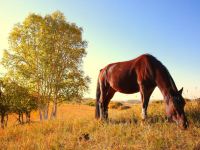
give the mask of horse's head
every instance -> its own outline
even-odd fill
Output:
[[[168,99],[167,105],[166,108],[166,112],[169,120],[172,120],[176,122],[182,129],[186,129],[188,126],[189,125],[184,111],[185,101],[183,97],[182,98],[182,94],[183,88],[177,92],[172,91],[171,94],[171,95]]]

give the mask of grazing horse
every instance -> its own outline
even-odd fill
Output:
[[[144,120],[147,116],[147,109],[150,97],[154,90],[156,86],[160,89],[166,103],[166,112],[168,119],[175,121],[180,127],[184,129],[188,127],[188,122],[184,110],[185,102],[182,96],[183,87],[179,92],[174,81],[166,67],[158,60],[153,56],[149,54],[144,54],[134,59],[129,61],[113,63],[106,66],[105,68],[101,69],[98,78],[96,96],[96,106],[95,115],[96,119],[108,119],[108,105],[113,96],[114,96],[115,92],[119,92],[127,94],[132,94],[140,91],[141,96],[142,106],[142,117]]]

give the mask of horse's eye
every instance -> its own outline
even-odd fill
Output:
[[[180,100],[180,97],[177,97],[177,100]]]

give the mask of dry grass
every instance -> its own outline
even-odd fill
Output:
[[[149,117],[146,121],[142,121],[140,116],[141,112],[141,106],[137,104],[133,105],[131,109],[125,110],[109,109],[110,121],[106,123],[94,120],[94,107],[77,104],[66,104],[60,107],[57,120],[39,122],[36,117],[35,113],[32,118],[35,122],[28,125],[12,125],[4,130],[0,129],[0,149],[9,149],[13,150],[18,149],[69,149],[73,150],[76,149],[80,150],[91,149],[96,149],[100,150],[105,149],[111,150],[128,149],[146,150],[170,149],[174,150],[176,149],[187,150],[200,148],[200,102],[188,102],[186,106],[186,110],[190,125],[189,129],[184,131],[179,129],[174,123],[165,123],[164,104],[156,103],[151,103],[148,110]]]

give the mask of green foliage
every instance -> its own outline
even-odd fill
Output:
[[[0,115],[9,113],[10,109],[10,104],[11,104],[10,100],[5,98],[2,93],[1,91],[0,102]]]
[[[80,98],[83,96],[84,92],[88,90],[88,84],[90,81],[89,77],[84,75],[84,73],[82,70],[82,59],[86,54],[85,48],[87,47],[87,42],[82,39],[82,34],[83,30],[76,25],[77,24],[67,22],[64,15],[61,12],[57,11],[49,15],[43,17],[39,15],[32,13],[21,23],[16,24],[11,31],[9,35],[9,49],[4,51],[2,63],[8,71],[6,76],[14,80],[21,86],[26,88],[30,91],[37,94],[38,102],[40,102],[40,108],[44,108],[52,100],[56,107],[58,103],[64,100],[71,100],[76,98]]]
[[[2,90],[1,91],[0,106],[2,114],[15,113],[19,115],[20,118],[21,116],[21,115],[25,114],[29,116],[30,116],[31,111],[35,110],[38,108],[37,101],[36,97],[35,97],[29,93],[28,89],[18,85],[16,82],[9,79],[4,79],[2,82],[2,87],[1,85]],[[19,120],[20,122],[22,121],[20,120]]]

